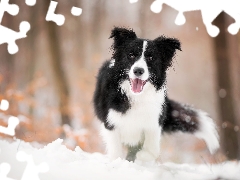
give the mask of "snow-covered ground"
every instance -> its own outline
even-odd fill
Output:
[[[0,140],[0,180],[10,180],[9,178],[20,180],[33,180],[37,179],[46,180],[124,180],[155,180],[164,179],[169,180],[173,179],[182,180],[180,179],[189,180],[200,179],[204,180],[225,179],[240,179],[240,162],[227,162],[215,165],[207,164],[198,165],[196,164],[176,164],[172,163],[154,164],[146,164],[142,165],[126,161],[127,160],[117,159],[111,162],[105,155],[98,153],[89,154],[83,151],[78,147],[73,152],[62,145],[62,139],[57,139],[57,140],[49,144],[43,148],[38,149],[33,147],[28,143],[17,140],[12,143],[10,143],[4,140]]]

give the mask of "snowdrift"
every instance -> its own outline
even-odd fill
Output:
[[[239,162],[227,162],[220,164],[213,165],[209,164],[204,164],[200,165],[194,164],[176,164],[172,163],[156,164],[147,164],[141,165],[121,159],[120,158],[113,161],[110,161],[107,156],[99,153],[90,154],[83,151],[77,146],[73,152],[62,145],[62,139],[58,139],[43,148],[38,149],[33,147],[28,143],[17,140],[12,143],[10,143],[4,140],[0,140],[0,180],[7,180],[13,179],[20,180],[35,180],[39,179],[44,180],[124,180],[155,180],[163,179],[170,180],[174,179],[179,180],[183,179],[186,180],[230,179],[240,179],[240,166]]]

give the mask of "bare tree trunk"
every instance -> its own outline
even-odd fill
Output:
[[[59,39],[57,28],[60,28],[53,22],[45,22],[47,23],[46,28],[48,41],[49,43],[49,47],[50,59],[56,84],[57,94],[59,98],[59,105],[61,116],[61,125],[66,124],[70,125],[69,108],[69,93],[67,81],[62,65],[62,58],[61,54],[60,43],[61,43]],[[44,8],[45,12],[47,12],[50,2],[51,1],[48,1],[44,0]]]
[[[86,46],[81,42],[87,42],[86,37],[86,35],[82,32],[86,31],[85,25],[83,19],[82,21],[82,17],[79,18],[77,18],[76,31],[76,41],[77,61],[77,66],[78,64],[81,69],[84,65],[84,61],[86,60]],[[74,0],[73,3],[76,7],[81,7],[83,10],[83,0]]]
[[[39,8],[35,5],[30,9],[29,16],[30,16],[29,21],[31,25],[31,28],[29,32],[28,33],[28,40],[27,44],[30,50],[32,51],[28,51],[28,62],[27,67],[26,69],[28,70],[27,77],[27,81],[30,82],[33,80],[34,72],[35,72],[36,52],[36,41],[38,33],[38,28],[36,28],[38,24],[37,21],[38,23],[39,12]]]
[[[102,50],[101,45],[102,40],[101,37],[104,27],[104,20],[106,17],[106,4],[105,0],[94,0],[94,4],[92,8],[93,9],[92,12],[93,12],[92,17],[92,21],[90,25],[91,27],[91,36],[92,52],[93,56],[92,57],[92,62],[93,64],[91,66],[101,59]]]
[[[0,94],[5,92],[9,86],[13,85],[14,81],[14,75],[15,77],[14,70],[14,56],[10,54],[9,53],[7,50],[7,45],[5,46],[3,46],[1,50],[4,55],[1,59],[0,64],[1,64],[0,71],[0,75],[4,77],[1,78],[3,78],[0,83]]]
[[[139,2],[140,4],[139,19],[139,26],[141,30],[141,34],[140,35],[141,37],[145,37],[147,33],[149,18],[148,19],[149,13],[151,13],[153,12],[150,12],[150,8],[152,1],[147,0],[143,0]]]
[[[236,117],[234,113],[234,104],[232,90],[232,84],[230,70],[230,62],[231,60],[229,55],[228,46],[228,39],[230,35],[226,30],[227,26],[226,21],[226,17],[225,13],[221,13],[214,22],[215,25],[220,28],[220,34],[214,39],[214,43],[216,55],[216,67],[218,88],[219,99],[219,103],[220,113],[223,130],[223,139],[222,137],[223,148],[226,154],[229,159],[237,159],[239,151],[237,134],[233,129],[233,125],[237,123]]]
[[[238,32],[237,37],[237,44],[235,49],[237,49],[237,54],[238,56],[236,60],[237,63],[236,64],[237,68],[236,66],[236,77],[238,77],[236,83],[235,90],[236,90],[235,92],[237,93],[235,93],[237,97],[236,96],[237,100],[235,101],[237,101],[237,105],[235,109],[238,114],[237,118],[238,122],[237,126],[238,125],[235,130],[237,131],[238,135],[239,151],[240,151],[240,129],[239,131],[240,123],[240,110],[239,112],[240,106],[240,32]],[[239,152],[238,157],[239,160],[240,158],[240,152]]]
[[[0,75],[4,76],[3,77],[2,81],[0,83],[0,93],[4,93],[9,86],[13,85],[14,81],[14,76],[16,76],[14,69],[14,64],[15,66],[14,59],[15,61],[14,55],[9,54],[7,44],[3,45],[1,45],[1,54],[5,55],[2,58],[1,56],[0,62],[1,66],[0,67]],[[2,20],[2,25],[3,23],[6,27],[13,28],[13,27],[16,23],[15,24],[14,17],[12,16],[7,16],[9,15],[5,16],[4,16]]]

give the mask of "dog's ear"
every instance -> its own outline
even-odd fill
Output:
[[[181,44],[179,40],[174,38],[168,38],[164,36],[160,36],[153,41],[157,47],[157,48],[161,54],[163,59],[163,63],[168,67],[170,67],[172,64],[172,60],[174,57],[177,49],[178,50],[182,51],[181,48]]]
[[[132,29],[129,29],[116,27],[112,30],[110,37],[108,38],[114,38],[114,41],[113,48],[116,48],[121,46],[126,42],[130,40],[133,40],[137,38],[136,34],[135,33]]]

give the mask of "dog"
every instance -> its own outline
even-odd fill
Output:
[[[106,146],[107,152],[111,159],[121,158],[125,158],[130,161],[138,160],[142,162],[153,161],[157,160],[160,154],[160,141],[162,133],[171,133],[179,131],[192,134],[205,141],[211,153],[214,153],[219,147],[218,134],[214,122],[205,112],[195,109],[191,106],[179,103],[168,98],[166,84],[166,70],[171,67],[177,50],[181,51],[181,44],[178,39],[160,36],[153,40],[144,39],[138,38],[133,30],[116,26],[111,32],[110,38],[114,40],[112,47],[113,51],[112,58],[104,62],[98,73],[95,91],[93,99],[94,108],[97,118],[103,123],[103,129],[102,133]],[[127,155],[124,153],[127,149]]]

